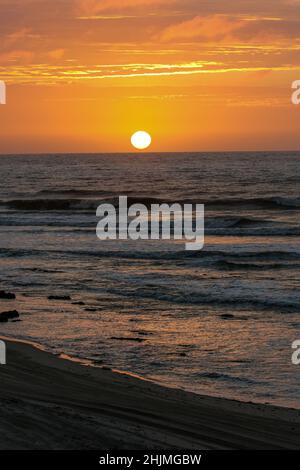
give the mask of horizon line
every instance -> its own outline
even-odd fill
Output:
[[[177,151],[169,151],[137,152],[131,151],[127,152],[123,151],[115,152],[103,152],[105,151],[97,152],[59,152],[39,152],[31,153],[33,152],[17,153],[4,153],[0,152],[0,157],[11,156],[43,156],[56,155],[58,156],[63,155],[67,156],[86,155],[145,155],[164,154],[168,155],[173,154],[192,154],[197,153],[201,154],[208,153],[269,153],[300,153],[300,149],[295,149],[289,150],[285,149],[277,150],[270,150],[266,149],[264,150],[199,150]]]

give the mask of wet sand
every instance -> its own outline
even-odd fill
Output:
[[[199,450],[216,449],[300,449],[300,411],[267,405],[254,404],[209,397],[164,387],[138,378],[108,370],[85,366],[50,354],[20,342],[7,341],[7,365],[0,365],[0,449],[66,449],[90,449],[101,450],[124,449],[135,450],[164,449],[195,449]]]

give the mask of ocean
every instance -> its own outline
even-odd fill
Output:
[[[0,323],[0,334],[38,343],[51,352],[89,360],[94,364],[132,373],[172,387],[177,387],[203,394],[300,408],[300,367],[292,364],[292,342],[300,339],[300,296],[299,292],[300,238],[299,152],[217,153],[1,156],[0,215],[0,289],[16,293],[17,300],[0,300],[0,312],[15,309],[19,310],[21,322]],[[117,201],[120,195],[128,196],[129,203],[173,202],[205,204],[205,245],[202,251],[187,252],[182,243],[176,241],[136,242],[117,241],[113,243],[99,240],[96,236],[96,208],[100,203]],[[49,300],[48,296],[70,296],[70,300]]]

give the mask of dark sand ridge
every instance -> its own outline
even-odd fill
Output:
[[[300,411],[266,405],[260,405],[203,396],[168,388],[130,376],[99,368],[88,367],[71,361],[62,359],[23,343],[6,340],[7,346],[7,365],[0,366],[0,449],[95,449],[99,450],[126,449],[195,449],[199,450],[214,449],[300,449]]]

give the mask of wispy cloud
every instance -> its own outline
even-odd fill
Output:
[[[12,62],[21,62],[24,64],[30,64],[32,61],[34,57],[34,52],[26,50],[19,49],[16,49],[0,53],[0,63],[6,63],[8,64]],[[6,68],[3,67],[2,73],[1,76],[2,76],[7,73]]]
[[[65,49],[61,48],[57,49],[55,49],[50,51],[48,54],[48,55],[51,59],[55,59],[57,60],[63,58],[65,54]]]
[[[119,20],[128,19],[139,18],[142,16],[138,15],[88,15],[86,16],[78,16],[77,19],[82,20]]]
[[[289,41],[300,37],[300,19],[284,19],[280,17],[272,17],[240,15],[230,16],[223,14],[204,16],[197,16],[192,19],[173,24],[167,27],[158,35],[162,41],[169,42],[196,40],[203,43],[208,42],[213,42],[216,44],[220,42],[243,42],[246,44],[253,42],[264,44],[277,41]]]
[[[76,5],[77,11],[81,17],[95,15],[102,12],[108,11],[112,11],[116,12],[134,8],[135,9],[139,7],[147,7],[166,6],[178,3],[178,0],[77,0]]]
[[[155,77],[172,77],[187,75],[241,73],[256,73],[283,72],[300,71],[300,65],[256,66],[241,64],[235,66],[214,62],[193,62],[191,63],[165,64],[144,64],[100,65],[92,68],[81,66],[65,66],[38,64],[34,66],[28,65],[12,65],[5,67],[0,67],[0,74],[7,82],[14,83],[50,84],[61,83],[74,83],[79,82],[124,79]]]
[[[82,20],[108,20],[106,21],[117,20],[137,19],[146,17],[149,18],[176,17],[180,17],[189,16],[189,14],[185,14],[184,12],[178,11],[154,12],[149,11],[139,14],[90,14],[81,16],[77,16],[77,19]]]
[[[4,47],[10,46],[14,45],[27,38],[32,38],[37,37],[37,35],[33,35],[31,29],[27,27],[23,27],[8,34],[4,37],[3,43]]]
[[[234,32],[244,27],[245,24],[243,20],[239,19],[231,18],[221,15],[206,16],[208,17],[198,16],[194,17],[193,19],[169,26],[165,29],[160,36],[162,40],[167,41],[182,39],[189,39],[198,37],[199,38],[213,40],[220,40],[231,35]]]

